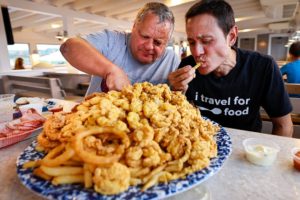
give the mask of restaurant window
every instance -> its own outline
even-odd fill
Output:
[[[39,44],[38,44],[36,45],[39,56],[39,61],[42,62],[46,62],[54,65],[58,65],[67,64],[67,62],[62,55],[59,49],[60,47],[60,45]]]
[[[255,38],[240,38],[239,44],[239,48],[247,50],[254,51],[255,49]]]
[[[279,36],[278,37],[274,36],[276,37],[271,37],[271,56],[277,61],[285,61],[287,58],[288,51],[285,45],[288,41],[290,39],[286,36],[287,37]]]
[[[7,45],[9,57],[10,63],[11,68],[14,69],[15,61],[18,57],[24,58],[23,59],[24,65],[26,69],[26,67],[31,65],[29,49],[29,44],[21,43],[16,43],[13,45]]]

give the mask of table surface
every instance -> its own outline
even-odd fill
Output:
[[[266,199],[275,200],[300,200],[300,172],[294,169],[291,154],[291,149],[296,146],[300,147],[300,139],[289,138],[233,129],[225,128],[232,140],[233,145],[233,149],[232,153],[219,172],[201,184],[187,191],[168,198],[169,199],[180,199],[191,200],[198,199],[204,194],[204,199],[217,200],[223,200],[228,199],[235,200],[261,200]],[[16,160],[19,155],[36,137],[32,137],[15,145],[0,149],[0,200],[13,200],[17,199],[28,200],[38,200],[43,198],[24,187],[19,180],[16,173]],[[281,149],[279,153],[276,161],[272,166],[266,167],[257,166],[250,163],[245,159],[245,155],[242,143],[243,140],[250,137],[270,139],[279,145]]]

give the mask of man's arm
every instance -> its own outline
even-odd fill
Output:
[[[281,117],[275,118],[271,118],[272,123],[273,125],[272,134],[283,136],[290,137],[292,137],[293,133],[293,124],[291,119],[291,115],[289,114],[286,115]]]
[[[99,52],[92,46],[84,40],[80,38],[70,38],[65,42],[61,45],[60,50],[62,54],[69,63],[73,66],[80,70],[89,74],[96,75],[106,79],[106,83],[109,89],[115,89],[120,90],[125,85],[131,84],[125,72],[109,60]]]
[[[116,66],[111,62],[107,59],[93,47],[84,40],[79,38],[70,38],[65,42],[61,45],[60,50],[62,54],[65,58],[70,64],[78,69],[87,73],[99,76],[104,77],[108,74],[110,69],[116,68]]]

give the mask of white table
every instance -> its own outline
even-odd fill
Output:
[[[288,138],[252,132],[226,128],[226,130],[231,137],[233,145],[233,150],[231,155],[219,172],[200,185],[188,191],[169,198],[167,199],[176,199],[193,200],[200,197],[198,193],[199,189],[206,189],[206,195],[207,199],[218,200],[287,200],[300,200],[300,172],[294,169],[290,152],[291,149],[296,146],[300,147],[300,139]],[[27,200],[38,200],[43,198],[25,188],[18,179],[16,172],[16,160],[18,156],[31,142],[34,138],[27,140],[0,150],[0,200],[14,200],[18,199]],[[275,142],[280,146],[281,150],[275,163],[269,167],[262,167],[251,164],[245,158],[242,143],[244,139],[251,137],[260,137],[267,138]]]

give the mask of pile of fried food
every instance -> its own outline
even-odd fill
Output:
[[[160,182],[166,183],[171,180],[182,178],[189,174],[207,167],[211,159],[217,155],[217,146],[213,136],[218,132],[219,127],[208,120],[202,119],[199,110],[190,104],[184,95],[179,92],[172,92],[166,84],[153,85],[147,82],[131,85],[120,91],[111,91],[107,93],[95,93],[87,98],[69,113],[56,113],[48,118],[44,125],[43,131],[38,137],[38,143],[36,149],[46,153],[45,157],[37,161],[30,161],[24,164],[24,168],[35,167],[33,174],[51,182],[55,185],[75,183],[82,183],[85,188],[93,188],[97,192],[107,195],[117,194],[126,191],[130,185],[142,185],[142,192]]]

